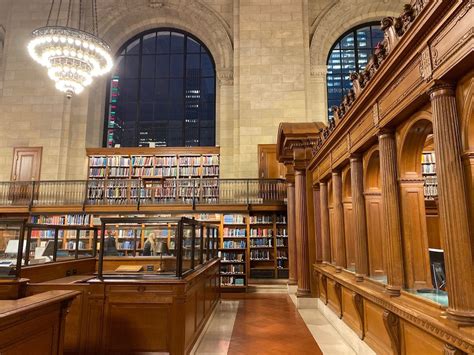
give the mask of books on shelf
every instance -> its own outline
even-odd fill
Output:
[[[241,252],[220,252],[221,257],[221,261],[228,262],[238,262],[236,263],[244,262],[245,260],[245,254]]]
[[[286,215],[276,215],[276,223],[279,224],[284,224],[288,223],[286,221]]]
[[[251,228],[250,231],[250,237],[253,238],[263,237],[264,238],[271,238],[273,235],[273,229],[269,228]]]
[[[224,238],[235,237],[246,237],[246,229],[244,228],[234,228],[224,227],[223,232],[223,236]]]
[[[70,215],[58,215],[54,216],[44,215],[34,215],[30,217],[30,223],[39,224],[63,225],[90,225],[90,215],[86,214],[72,214]]]
[[[132,166],[141,166],[139,167],[147,166],[151,166],[155,165],[154,162],[154,157],[152,156],[132,156],[131,159]]]
[[[244,240],[238,241],[228,240],[224,240],[223,243],[223,249],[241,249],[245,250],[246,246],[246,242]]]
[[[268,261],[272,260],[270,251],[266,250],[251,250],[250,253],[250,260],[263,261]]]
[[[223,220],[225,225],[226,224],[245,224],[245,218],[243,215],[233,214],[231,215],[224,215]]]
[[[438,183],[436,173],[436,161],[434,152],[423,152],[421,161],[422,165],[422,173],[424,180],[424,192],[425,200],[434,200],[438,195]]]
[[[103,156],[91,156],[89,160],[90,167],[105,167],[107,164],[107,158]]]
[[[230,264],[226,265],[221,265],[220,273],[223,274],[245,274],[245,270],[244,265],[240,264]]]
[[[251,248],[264,247],[272,247],[273,245],[273,239],[271,238],[253,238],[251,239],[250,240],[250,246]]]
[[[271,215],[258,215],[256,216],[250,216],[250,224],[271,224],[273,223],[273,219]]]
[[[221,276],[221,286],[244,286],[245,284],[245,279],[242,275],[242,277],[236,276]]]
[[[114,156],[109,156],[107,162],[108,166],[113,167],[129,167],[130,165],[130,158],[126,156],[122,156],[112,155]]]

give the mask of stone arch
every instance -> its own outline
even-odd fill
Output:
[[[127,40],[145,31],[161,27],[174,28],[191,33],[206,45],[214,60],[216,68],[216,80],[218,85],[233,85],[233,45],[229,27],[221,17],[198,0],[183,0],[179,1],[169,0],[154,1],[150,0],[113,0],[97,10],[100,18],[99,29],[99,36],[105,40],[111,47],[113,56]],[[103,137],[106,88],[108,77],[101,77],[89,89],[89,96],[87,112],[87,128],[86,141],[89,146],[101,146]],[[220,97],[220,90],[216,90],[216,143],[219,143]]]
[[[402,11],[402,7],[405,1],[401,0],[393,1],[372,1],[366,0],[362,1],[340,0],[325,10],[315,21],[311,29],[312,32],[310,46],[311,67],[326,66],[327,57],[332,46],[340,36],[352,28],[367,22],[378,21],[387,16],[399,16]]]

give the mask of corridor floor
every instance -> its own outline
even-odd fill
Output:
[[[218,306],[216,312],[202,338],[195,353],[199,355],[223,354],[236,355],[250,354],[254,355],[277,354],[323,354],[315,339],[320,340],[315,335],[315,329],[310,329],[319,323],[314,314],[309,317],[297,309],[288,294],[271,293],[267,294],[256,293],[239,295],[234,299],[223,299]],[[340,354],[353,354],[350,348],[340,340],[335,348],[330,349]]]

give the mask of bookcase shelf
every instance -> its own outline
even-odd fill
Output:
[[[219,198],[219,187],[217,181],[220,171],[220,156],[218,147],[191,147],[187,148],[109,148],[86,149],[89,159],[88,178],[92,181],[96,180],[99,184],[88,187],[88,203],[95,204],[105,199],[126,200],[125,202],[135,201],[139,198],[160,200],[166,202],[178,199],[185,201],[189,199],[194,199],[211,202]],[[138,180],[145,179],[161,179],[166,178],[166,183],[151,186],[141,197],[133,190],[135,186],[124,180]],[[207,180],[202,186],[194,182],[195,179],[216,179],[216,183]],[[176,179],[190,179],[189,183],[180,182],[179,186],[175,183]]]
[[[423,151],[421,159],[422,174],[424,181],[424,194],[425,200],[434,200],[438,197],[437,185],[438,185],[436,173],[436,160],[434,151]]]

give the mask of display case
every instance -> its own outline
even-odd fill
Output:
[[[218,239],[218,225],[187,218],[165,218],[132,217],[128,218],[101,218],[101,246],[99,256],[98,277],[102,279],[127,279],[131,278],[144,279],[151,279],[163,277],[176,277],[181,278],[198,269],[207,262],[217,257]],[[128,253],[123,253],[126,241]]]
[[[26,221],[26,218],[5,218],[0,220],[0,279],[14,279],[19,277],[21,266],[23,262],[23,256],[25,248],[23,247],[24,233]]]

